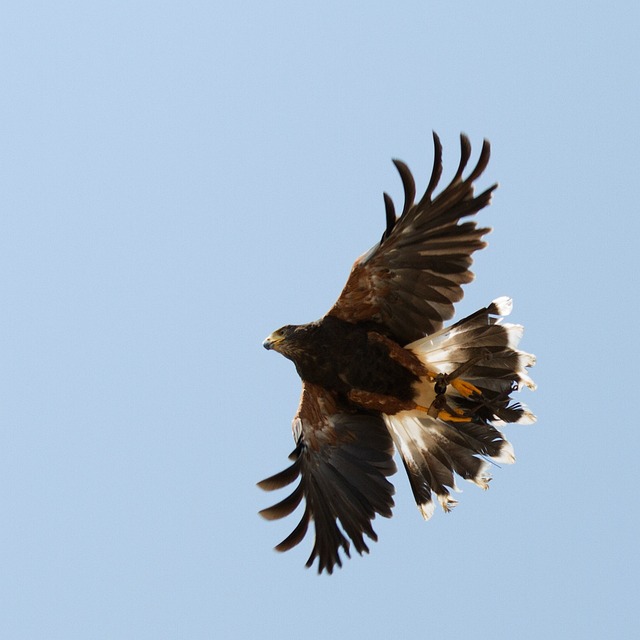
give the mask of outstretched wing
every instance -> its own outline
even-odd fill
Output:
[[[279,489],[301,478],[292,494],[277,504],[260,512],[267,519],[279,519],[292,513],[304,498],[305,506],[301,520],[292,533],[275,548],[279,551],[286,551],[297,545],[306,535],[310,521],[314,522],[315,542],[307,564],[309,568],[318,557],[318,571],[332,573],[335,565],[341,566],[340,547],[349,556],[349,537],[359,554],[369,551],[362,534],[375,541],[377,537],[370,523],[377,514],[390,518],[393,505],[394,486],[385,478],[396,471],[393,455],[393,443],[382,418],[378,415],[359,412],[341,405],[334,395],[319,386],[304,382],[301,401],[293,426],[297,446],[290,456],[294,463],[284,471],[257,484],[265,490]]]
[[[415,183],[409,168],[402,161],[394,160],[404,186],[405,198],[402,214],[397,219],[392,199],[384,193],[387,227],[380,242],[356,261],[341,295],[328,314],[351,322],[372,321],[384,326],[399,343],[406,344],[438,330],[453,314],[453,304],[463,297],[461,286],[474,278],[470,269],[472,253],[486,246],[481,237],[491,229],[476,227],[475,221],[461,221],[488,205],[496,184],[475,197],[473,183],[483,172],[489,161],[490,145],[485,139],[477,165],[465,179],[462,175],[471,155],[471,146],[467,137],[461,134],[461,159],[457,172],[449,185],[432,200],[432,195],[442,174],[442,148],[438,136],[434,133],[434,165],[430,181],[423,197],[415,204]]]

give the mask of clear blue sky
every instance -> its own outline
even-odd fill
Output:
[[[0,603],[0,637],[14,639],[315,638],[627,638],[639,627],[638,389],[637,368],[640,107],[640,6],[636,0],[577,2],[334,1],[284,2],[94,2],[6,2],[0,12]],[[311,541],[282,556],[271,550],[295,522],[266,523],[255,514],[274,500],[254,483],[283,468],[293,444],[289,427],[298,402],[299,380],[290,362],[261,348],[261,339],[281,324],[309,321],[323,315],[341,290],[353,260],[379,238],[384,225],[383,189],[400,198],[401,186],[390,158],[407,161],[422,188],[432,167],[431,130],[441,133],[447,177],[459,161],[458,134],[465,130],[478,152],[483,136],[491,139],[494,155],[481,185],[501,184],[481,222],[495,227],[457,313],[466,314],[502,294],[514,296],[514,320],[527,326],[522,346],[538,355],[536,394],[522,393],[540,419],[535,426],[508,428],[519,462],[495,472],[489,493],[467,485],[455,512],[422,522],[404,474],[398,473],[395,517],[375,522],[381,541],[329,578],[303,568]]]

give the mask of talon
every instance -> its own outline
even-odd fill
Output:
[[[463,380],[459,378],[457,378],[450,381],[450,383],[461,395],[465,397],[469,397],[475,394],[482,395],[482,392],[476,386],[469,382]]]

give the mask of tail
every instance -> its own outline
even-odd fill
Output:
[[[414,353],[430,372],[430,377],[420,380],[419,397],[433,399],[430,407],[383,416],[402,458],[418,506],[426,520],[434,513],[432,494],[436,495],[444,510],[448,511],[458,502],[450,496],[450,489],[457,491],[454,474],[488,489],[490,461],[512,464],[515,460],[512,446],[496,427],[509,423],[529,424],[535,422],[535,416],[524,406],[512,400],[511,394],[524,386],[535,389],[535,385],[527,373],[527,368],[535,365],[535,356],[516,349],[524,331],[521,325],[501,323],[502,317],[511,313],[512,303],[509,298],[503,297],[450,327],[409,344],[406,348]]]

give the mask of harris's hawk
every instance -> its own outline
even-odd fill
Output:
[[[341,566],[340,548],[349,556],[350,541],[359,553],[369,552],[363,534],[375,541],[377,537],[371,523],[376,514],[391,517],[394,488],[387,478],[397,470],[393,461],[394,447],[399,451],[419,509],[426,520],[434,512],[434,495],[446,512],[456,504],[449,491],[456,490],[455,474],[487,489],[490,461],[512,463],[515,459],[512,447],[498,428],[507,423],[532,423],[536,418],[510,395],[524,386],[536,388],[525,370],[536,362],[534,356],[517,349],[524,328],[500,321],[511,311],[511,299],[503,297],[449,327],[442,324],[453,316],[453,305],[463,297],[461,286],[472,281],[472,253],[486,246],[482,238],[489,230],[469,218],[488,205],[496,184],[475,196],[473,182],[481,175],[489,162],[490,146],[485,139],[476,167],[463,177],[472,150],[468,139],[461,135],[461,160],[451,183],[434,197],[442,171],[440,140],[434,132],[435,159],[431,177],[424,195],[415,203],[415,184],[409,168],[399,160],[394,161],[404,188],[404,207],[397,217],[391,198],[385,193],[386,228],[379,243],[357,260],[337,302],[321,320],[298,326],[288,325],[272,333],[263,344],[293,361],[302,380],[302,396],[292,427],[296,444],[289,468],[259,483],[264,490],[279,489],[301,478],[292,494],[260,514],[271,520],[289,515],[305,500],[304,513],[292,533],[275,548],[285,552],[302,541],[312,521],[316,536],[307,567],[317,558],[319,572]]]

